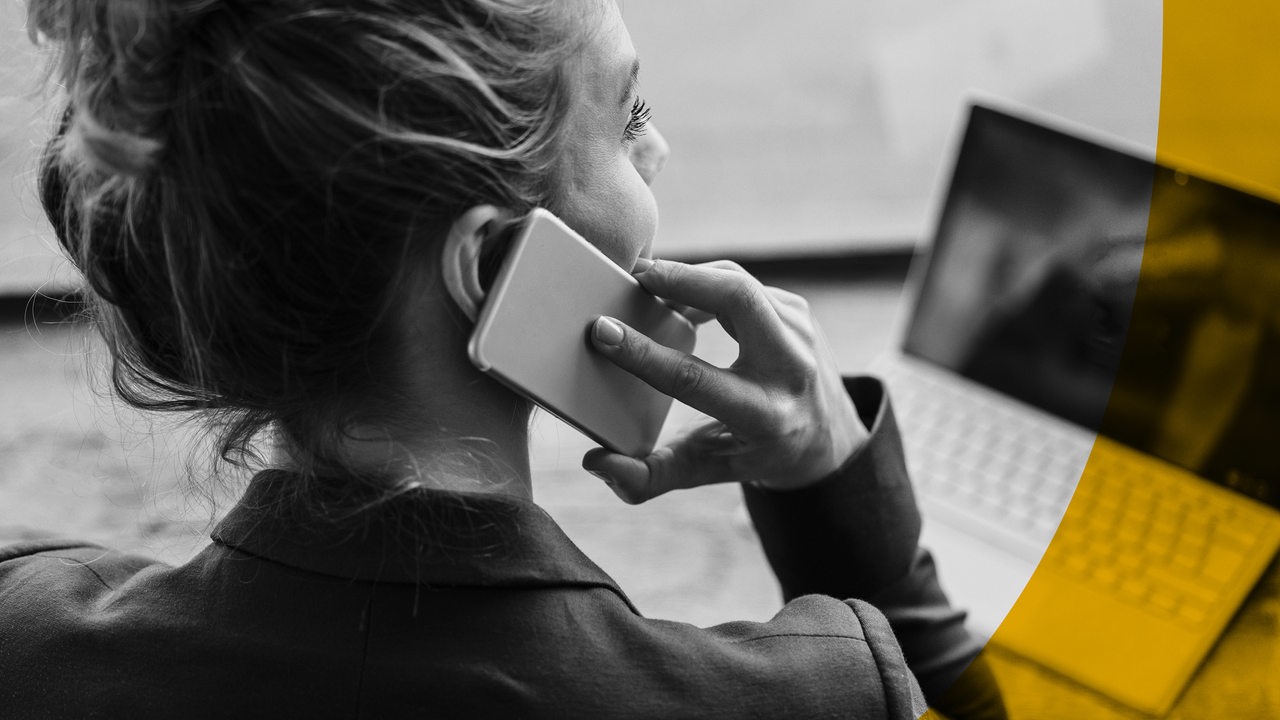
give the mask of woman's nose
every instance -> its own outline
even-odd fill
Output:
[[[669,146],[664,138],[655,125],[651,123],[647,128],[645,132],[630,149],[629,158],[646,184],[651,184],[665,165],[670,151]]]

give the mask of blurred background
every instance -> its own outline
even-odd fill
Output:
[[[1155,146],[1160,87],[1161,5],[1159,0],[886,0],[853,3],[830,0],[645,0],[624,3],[624,14],[643,63],[641,91],[673,149],[670,164],[654,186],[663,215],[657,252],[680,257],[738,257],[805,256],[904,250],[927,233],[940,170],[948,159],[948,142],[960,119],[964,94],[975,89],[1048,111],[1149,147]],[[64,288],[74,278],[54,251],[34,194],[35,150],[47,133],[51,108],[38,89],[39,54],[26,37],[22,0],[0,0],[0,289],[0,293],[25,294],[39,287]]]
[[[975,89],[1052,113],[1148,147],[1155,147],[1160,94],[1162,3],[1158,0],[881,0],[854,3],[829,0],[640,0],[624,3],[624,14],[643,63],[641,90],[674,151],[655,187],[663,215],[657,253],[687,259],[731,256],[746,261],[768,281],[808,296],[846,373],[861,371],[888,342],[909,253],[933,225],[932,208],[967,93]],[[36,292],[57,297],[75,288],[75,275],[57,253],[35,196],[34,167],[54,109],[39,87],[39,54],[26,37],[22,0],[0,0],[0,423],[0,543],[49,534],[70,535],[179,562],[207,542],[207,530],[243,478],[225,476],[214,484],[196,429],[141,416],[109,399],[100,370],[103,358],[88,327],[65,321],[57,303],[30,300]],[[613,574],[645,613],[706,624],[732,618],[766,619],[781,603],[732,486],[718,486],[662,498],[635,508],[623,505],[578,467],[589,442],[544,416],[533,431],[536,498],[601,567]],[[698,353],[714,363],[732,363],[737,349],[724,333],[701,332]],[[191,483],[206,488],[227,487],[212,507]],[[691,412],[677,407],[669,426],[690,422]]]
[[[935,204],[949,172],[966,96],[978,92],[1061,117],[1139,146],[1160,149],[1256,188],[1280,190],[1280,146],[1274,136],[1280,114],[1274,62],[1235,62],[1237,47],[1274,47],[1275,27],[1238,21],[1243,0],[1219,9],[1224,21],[1165,26],[1163,12],[1193,5],[1195,0],[1018,0],[619,0],[643,64],[641,89],[674,153],[654,188],[663,214],[656,253],[679,259],[736,258],[767,282],[807,296],[845,373],[860,373],[891,342],[910,254],[933,231]],[[111,400],[92,329],[68,319],[77,278],[58,252],[35,196],[35,162],[56,110],[39,81],[40,53],[26,37],[24,0],[0,0],[0,544],[50,535],[73,536],[179,563],[199,549],[245,477],[214,473],[198,429],[174,419],[145,417]],[[594,561],[615,577],[645,614],[703,624],[770,617],[781,604],[776,584],[762,558],[735,486],[712,486],[627,507],[578,466],[590,442],[545,415],[531,429],[535,497]],[[1257,679],[1280,665],[1280,645],[1248,642],[1249,633],[1274,639],[1280,620],[1276,603],[1244,620],[1177,718],[1219,717],[1195,704],[1219,686],[1242,685],[1230,708],[1234,717],[1275,717],[1276,684],[1259,690]],[[1067,702],[1037,689],[1031,717],[1129,717],[1101,698]],[[716,365],[733,362],[737,347],[722,331],[700,331],[698,354]],[[1034,667],[1004,668],[1001,682],[1047,682]],[[1179,62],[1162,89],[1162,51],[1168,47]],[[1251,712],[1244,699],[1270,692],[1269,710]],[[696,416],[677,405],[667,427],[678,429]],[[1275,572],[1264,594],[1275,598]]]

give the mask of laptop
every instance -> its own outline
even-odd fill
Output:
[[[990,640],[1130,707],[1155,715],[1167,713],[1280,546],[1280,364],[1280,206],[1272,201],[1053,120],[975,102],[971,108],[931,246],[914,264],[900,346],[874,366],[890,387],[925,522],[922,541],[937,557],[942,585]]]

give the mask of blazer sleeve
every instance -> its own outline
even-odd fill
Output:
[[[981,655],[982,644],[964,625],[965,613],[952,607],[939,585],[935,566],[929,553],[918,545],[921,519],[907,472],[898,428],[883,383],[871,377],[846,378],[845,386],[870,434],[863,446],[837,472],[813,485],[795,491],[775,491],[744,485],[745,500],[765,553],[787,601],[808,593],[868,601],[884,614],[929,703],[944,713],[957,718],[1002,718],[1006,716],[995,681]]]

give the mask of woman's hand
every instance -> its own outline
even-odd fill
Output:
[[[658,260],[645,268],[642,260],[634,275],[653,294],[687,306],[686,315],[698,323],[714,317],[739,344],[739,358],[728,368],[717,368],[693,356],[667,348],[611,318],[598,318],[592,332],[593,345],[607,358],[659,390],[710,416],[712,420],[639,460],[597,448],[584,456],[583,467],[606,480],[623,501],[639,503],[671,490],[721,482],[752,482],[774,490],[799,489],[835,472],[860,446],[868,435],[845,391],[827,344],[803,297],[764,285],[732,262],[692,265]]]

